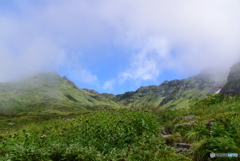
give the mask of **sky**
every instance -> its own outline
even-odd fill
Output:
[[[222,71],[227,71],[232,64],[240,61],[240,0],[137,0],[40,0],[0,0],[0,82],[12,81],[27,78],[42,72],[55,71],[73,81],[81,88],[93,89],[101,93],[121,94],[127,91],[133,91],[142,86],[161,84],[164,80],[182,79],[197,74],[204,69],[214,67]]]

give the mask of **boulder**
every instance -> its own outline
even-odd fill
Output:
[[[179,117],[175,117],[172,122],[177,121],[175,120],[179,119]]]
[[[192,119],[190,120],[194,119],[195,116],[193,115],[190,115],[182,117],[182,119]]]
[[[176,143],[175,146],[188,149],[191,147],[191,144],[183,143]]]
[[[177,148],[175,149],[174,150],[175,153],[184,152],[189,152],[191,151],[185,148]]]
[[[213,120],[211,121],[210,121],[205,124],[207,128],[211,128],[215,123],[215,121]]]
[[[168,135],[162,135],[162,138],[166,138],[165,139],[173,135],[170,134]]]
[[[165,135],[167,134],[164,127],[160,127],[160,132]]]
[[[192,122],[189,122],[181,124],[176,124],[175,127],[182,126],[189,126],[194,124],[194,121],[190,121]]]

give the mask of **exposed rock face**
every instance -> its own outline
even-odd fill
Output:
[[[109,93],[100,93],[100,95],[106,98],[111,99],[112,99],[112,100],[116,98],[117,97],[113,94]]]
[[[229,95],[236,96],[240,94],[240,62],[239,62],[235,64],[231,67],[229,75],[228,74],[227,82],[220,92],[221,94],[225,95]]]
[[[97,91],[84,88],[83,90],[90,93],[97,95],[100,95]]]

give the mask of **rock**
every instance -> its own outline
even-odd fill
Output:
[[[69,118],[62,118],[61,120],[65,121],[70,120]]]
[[[184,152],[189,152],[191,151],[185,148],[177,148],[175,149],[174,150],[175,153]]]
[[[235,64],[231,67],[229,74],[227,78],[227,82],[222,89],[221,88],[220,94],[226,95],[230,95],[235,96],[240,95],[240,62],[239,62]]]
[[[215,121],[213,120],[208,122],[207,121],[206,126],[207,128],[211,128],[211,126],[213,126]]]
[[[239,116],[239,114],[238,113],[234,113],[231,115],[238,118]]]
[[[193,115],[188,115],[190,116],[185,116],[181,118],[183,119],[194,119],[195,116]]]
[[[172,122],[177,121],[175,120],[179,119],[179,117],[175,117]]]
[[[160,129],[160,132],[165,135],[167,134],[164,127],[160,127],[161,131]]]
[[[191,144],[183,143],[176,143],[175,146],[183,148],[185,148],[189,149],[191,146]]]
[[[97,91],[89,89],[84,88],[83,90],[89,93],[95,94],[96,95],[100,95]]]
[[[58,113],[51,113],[48,115],[56,115]]]
[[[8,123],[8,125],[15,125],[15,123]]]
[[[189,126],[193,124],[194,122],[195,121],[190,121],[192,122],[189,122],[181,124],[176,124],[175,127],[182,126]]]
[[[167,138],[173,135],[170,134],[168,135],[162,135],[162,138]]]

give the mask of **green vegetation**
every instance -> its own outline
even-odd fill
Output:
[[[192,161],[239,160],[239,158],[210,158],[210,152],[219,153],[240,153],[240,92],[234,97],[225,93],[221,94],[210,94],[222,87],[204,76],[199,75],[183,80],[166,81],[158,86],[141,87],[136,92],[127,92],[122,95],[100,94],[96,91],[87,89],[83,90],[79,88],[71,81],[65,77],[61,77],[56,73],[53,72],[49,73],[43,73],[25,81],[0,83],[0,161],[103,161],[107,160],[124,161]],[[232,87],[227,86],[227,91],[232,91]],[[231,81],[229,76],[228,82]]]
[[[21,127],[13,125],[2,133],[0,137],[0,160],[6,161],[7,160],[17,161],[34,160],[42,160],[46,161],[53,160],[57,161],[82,160],[149,160],[169,160],[170,158],[180,160],[191,160],[187,156],[173,153],[172,148],[165,145],[165,140],[159,137],[159,126],[160,126],[157,115],[147,108],[146,109],[132,110],[127,109],[115,110],[103,110],[80,115],[69,118],[54,118],[45,120],[22,124]]]
[[[191,98],[195,97],[202,98],[211,93],[215,93],[224,86],[224,82],[220,81],[216,82],[211,79],[211,76],[201,73],[201,74],[191,77],[187,79],[179,80],[165,81],[158,86],[154,85],[151,86],[141,87],[134,92],[127,92],[123,94],[114,96],[116,97],[111,97],[111,99],[120,104],[125,106],[132,107],[144,107],[148,105],[152,106],[156,106],[162,109],[184,108],[188,106],[188,102]]]
[[[0,112],[7,115],[11,114],[13,115],[26,112],[31,113],[60,113],[85,111],[90,109],[113,108],[117,108],[118,105],[112,101],[104,97],[95,95],[87,92],[79,88],[72,82],[65,77],[60,77],[57,73],[53,72],[39,74],[34,77],[23,81],[0,83]]]
[[[0,160],[6,160],[17,161],[30,160],[57,161],[61,160],[65,161],[72,160],[138,160],[167,160],[197,160],[209,160],[210,152],[221,153],[236,153],[240,154],[240,118],[238,115],[240,112],[240,97],[223,97],[219,94],[209,95],[202,99],[195,98],[190,101],[188,109],[159,110],[159,108],[148,106],[144,108],[124,108],[112,110],[99,110],[86,113],[66,115],[55,114],[35,115],[20,115],[10,118],[6,116],[2,116],[0,121],[1,127],[0,134]],[[191,144],[190,152],[174,153],[174,144],[182,142]],[[240,158],[215,158],[214,160],[237,160]],[[172,134],[166,138],[162,138],[162,133]],[[179,126],[191,121],[195,122],[187,126]],[[206,125],[210,121],[214,121],[213,125],[209,127]],[[192,116],[192,118],[184,117],[185,116]],[[10,122],[15,124],[9,125]],[[161,127],[165,127],[163,131]]]
[[[236,97],[234,98],[229,96],[224,97],[218,93],[214,95],[210,95],[200,100],[197,98],[191,100],[189,109],[170,110],[164,111],[160,117],[164,126],[172,133],[174,138],[167,138],[168,142],[174,141],[176,135],[181,136],[181,141],[186,142],[192,145],[192,151],[191,155],[193,160],[208,160],[210,152],[221,153],[236,153],[240,154],[240,119],[239,115],[240,111],[240,97]],[[177,124],[181,124],[192,121],[189,119],[183,119],[181,118],[188,115],[194,115],[194,123],[189,126],[176,126]],[[230,158],[217,158],[215,160],[227,160]],[[207,125],[210,121],[214,122],[212,126]],[[235,158],[236,161],[240,158]],[[230,159],[234,161],[234,158]]]

